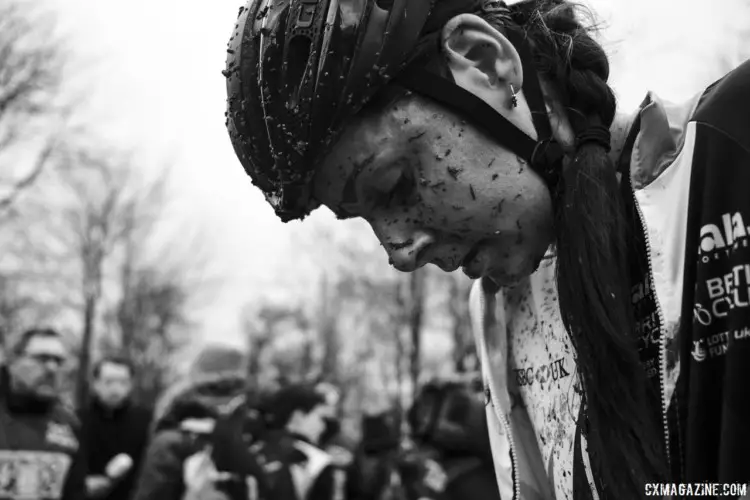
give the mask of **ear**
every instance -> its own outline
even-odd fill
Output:
[[[448,66],[457,84],[485,101],[498,111],[507,111],[511,98],[511,84],[518,93],[523,86],[523,74],[520,56],[510,41],[501,33],[475,14],[461,14],[451,19],[442,29],[441,42]]]

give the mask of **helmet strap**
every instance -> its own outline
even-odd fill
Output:
[[[559,181],[564,153],[562,148],[552,136],[551,127],[538,75],[533,65],[532,55],[527,42],[520,30],[508,27],[505,34],[518,51],[521,58],[524,76],[523,92],[530,109],[538,140],[533,139],[517,127],[484,101],[447,78],[422,67],[409,67],[394,79],[394,83],[443,105],[464,116],[505,147],[528,162],[537,174],[541,176],[552,193],[556,193]]]

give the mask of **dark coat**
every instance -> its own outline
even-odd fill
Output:
[[[127,500],[131,498],[148,440],[152,415],[151,411],[132,404],[113,410],[106,408],[94,398],[86,411],[81,413],[80,418],[83,425],[83,435],[86,445],[88,457],[88,475],[106,475],[105,468],[112,458],[120,454],[127,454],[133,461],[133,466],[129,472],[115,484],[113,490],[106,496],[106,500]]]
[[[86,495],[85,481],[86,473],[85,450],[80,438],[80,426],[75,414],[60,403],[42,405],[13,394],[9,387],[7,371],[3,368],[0,373],[0,498],[21,496],[46,500],[82,500]],[[29,477],[38,478],[36,482],[23,481]]]

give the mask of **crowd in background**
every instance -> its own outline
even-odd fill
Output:
[[[472,377],[435,381],[425,384],[404,416],[396,407],[363,417],[357,438],[341,433],[342,406],[337,386],[320,380],[263,387],[248,378],[243,366],[203,366],[197,361],[183,378],[163,393],[154,408],[143,408],[131,399],[135,366],[127,358],[112,356],[101,358],[92,367],[89,403],[75,410],[67,406],[60,397],[61,380],[69,354],[59,333],[51,329],[35,329],[24,332],[6,354],[0,377],[0,498],[147,500],[448,500],[460,498],[499,499],[487,436],[482,387]]]

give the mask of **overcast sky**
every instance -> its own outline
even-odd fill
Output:
[[[234,0],[51,0],[50,5],[59,12],[62,27],[71,34],[78,54],[96,62],[87,73],[93,93],[89,94],[89,105],[106,125],[107,135],[124,144],[135,143],[151,158],[176,158],[174,173],[181,216],[177,222],[201,228],[214,256],[214,270],[224,276],[224,286],[201,314],[206,338],[238,343],[238,310],[243,303],[266,293],[281,267],[273,261],[293,262],[296,258],[288,235],[300,227],[295,224],[282,225],[244,174],[232,150],[224,126],[225,80],[221,73],[225,63],[226,45],[241,2]],[[716,59],[737,47],[733,33],[749,22],[746,11],[734,9],[742,0],[721,0],[723,11],[709,10],[705,1],[681,0],[593,0],[592,4],[606,25],[607,47],[613,59],[612,79],[624,109],[636,106],[648,88],[673,101],[684,99],[718,77]]]

